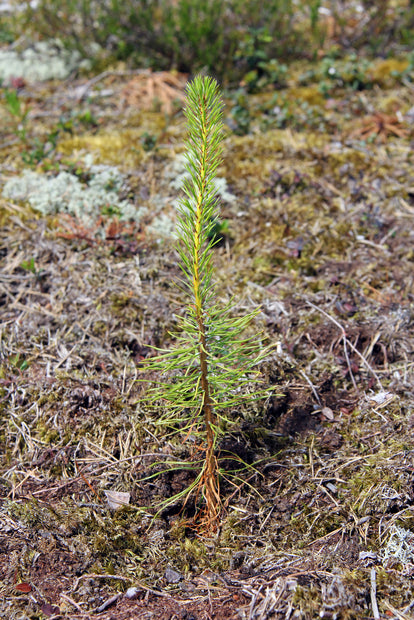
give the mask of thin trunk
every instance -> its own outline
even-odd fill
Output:
[[[214,446],[214,426],[216,421],[210,394],[210,388],[208,378],[208,364],[207,362],[205,328],[202,316],[198,316],[198,322],[200,333],[200,346],[199,350],[201,374],[201,384],[203,392],[203,409],[206,428],[206,450],[204,474],[201,483],[204,488],[204,493],[206,501],[206,517],[207,525],[214,529],[219,513],[219,508],[220,500],[218,478],[218,469]]]
[[[206,339],[206,328],[204,320],[204,302],[200,287],[201,283],[200,270],[200,256],[202,252],[201,241],[204,222],[204,201],[208,183],[206,171],[207,143],[208,134],[205,113],[205,101],[199,108],[201,122],[202,148],[202,154],[199,175],[201,182],[200,192],[197,199],[196,216],[194,234],[193,272],[193,287],[196,315],[199,333],[199,355],[201,375],[201,384],[203,395],[203,401],[202,406],[206,430],[206,451],[204,471],[199,485],[203,490],[206,503],[206,525],[208,529],[214,529],[218,518],[220,501],[218,479],[218,468],[214,450],[214,426],[216,421],[211,398],[208,376],[208,361],[207,357],[208,351]]]

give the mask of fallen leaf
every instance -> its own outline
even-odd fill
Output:
[[[107,498],[108,506],[112,509],[119,509],[126,505],[128,505],[130,501],[130,493],[126,492],[106,491],[105,490],[105,494]]]
[[[28,583],[24,582],[20,583],[19,583],[14,586],[16,590],[17,590],[24,593],[28,593],[32,591],[32,587]]]

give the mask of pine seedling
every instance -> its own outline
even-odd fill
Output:
[[[177,247],[182,275],[178,285],[186,301],[186,312],[179,320],[177,332],[172,334],[176,345],[170,350],[159,350],[159,355],[148,360],[144,367],[160,375],[160,382],[149,390],[148,400],[152,403],[161,403],[164,411],[157,422],[195,441],[202,457],[192,463],[176,463],[175,468],[198,469],[196,480],[179,496],[188,500],[192,495],[196,504],[196,519],[206,529],[212,531],[217,527],[221,509],[219,464],[217,458],[218,438],[231,423],[228,417],[229,412],[247,401],[256,400],[268,395],[269,390],[251,388],[258,384],[258,365],[267,354],[258,335],[245,336],[259,309],[240,317],[234,317],[234,300],[222,307],[217,300],[212,258],[218,219],[218,203],[214,182],[216,171],[221,161],[223,140],[222,103],[216,81],[209,77],[197,76],[187,87],[185,113],[187,122],[186,167],[189,174],[183,185],[183,193],[178,212]],[[177,500],[176,496],[164,502],[163,507]]]

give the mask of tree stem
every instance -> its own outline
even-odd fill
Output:
[[[201,130],[201,136],[202,156],[200,162],[199,177],[201,181],[201,185],[197,200],[194,233],[193,276],[193,283],[196,317],[199,333],[199,356],[201,375],[201,384],[203,395],[202,406],[206,430],[206,450],[204,471],[200,482],[206,502],[206,518],[208,527],[214,528],[218,517],[220,500],[218,478],[218,467],[215,455],[214,427],[216,422],[210,392],[210,388],[208,376],[208,348],[206,338],[206,328],[204,318],[204,301],[200,291],[200,256],[202,252],[201,242],[202,234],[202,228],[205,223],[205,219],[203,211],[205,196],[207,187],[206,162],[208,135],[205,101],[199,107]]]

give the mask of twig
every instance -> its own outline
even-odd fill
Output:
[[[331,536],[338,533],[339,532],[343,531],[343,526],[342,526],[338,528],[317,539],[312,541],[306,545],[308,547],[323,540],[325,540]]]
[[[115,595],[106,600],[105,602],[98,607],[91,611],[95,612],[93,613],[98,613],[102,612],[109,607],[119,600],[122,596],[122,593],[119,593]]]
[[[322,408],[323,406],[315,387],[304,371],[300,370],[300,374],[302,375],[309,385],[310,386],[315,398],[317,401],[320,407]]]
[[[309,453],[309,463],[311,468],[311,472],[312,480],[315,476],[314,466],[313,455],[314,437],[312,437],[311,446],[310,444]]]
[[[66,600],[76,609],[83,614],[84,613],[85,613],[79,605],[72,599],[68,596],[62,593],[60,593],[60,597],[65,599]]]
[[[376,573],[375,568],[371,568],[370,578],[371,584],[370,592],[372,611],[373,609],[373,615],[375,620],[379,620],[380,618],[377,602],[376,597]]]
[[[175,601],[171,595],[162,591],[158,591],[148,587],[140,581],[139,581],[134,578],[130,578],[117,575],[87,573],[78,577],[73,587],[73,591],[76,590],[81,579],[87,578],[98,579],[110,579],[131,582],[135,584],[140,588],[145,591],[156,596],[169,598],[170,600]]]
[[[403,613],[407,613],[414,605],[414,600],[412,600],[411,603],[404,608]]]
[[[81,471],[80,473],[79,471],[79,475],[82,479],[87,485],[95,496],[97,497],[99,502],[101,502],[101,499],[98,494],[86,478]]]
[[[261,525],[259,529],[259,533],[261,533],[261,532],[272,514],[275,509],[275,505],[273,505],[269,511],[266,517]]]
[[[142,70],[119,71],[107,70],[87,81],[82,87],[78,88],[77,96],[77,100],[80,101],[85,97],[89,88],[107,77],[112,76],[127,77],[125,76],[144,74],[150,75],[151,71],[147,69]]]
[[[75,350],[79,345],[79,343],[76,343],[70,350],[70,351],[66,353],[62,359],[58,362],[54,368],[54,370],[56,370],[64,364],[70,357]],[[83,344],[83,342],[85,339],[85,334],[84,336],[80,344]]]
[[[133,578],[125,577],[117,575],[101,574],[95,573],[85,573],[77,578],[73,586],[72,591],[75,592],[79,584],[82,579],[108,579],[122,581],[130,582],[135,581]],[[142,588],[141,584],[139,584]]]
[[[51,494],[56,491],[59,491],[66,487],[79,481],[81,476],[77,476],[77,477],[70,480],[66,481],[62,484],[58,486],[53,487],[49,487],[42,489],[37,490],[32,492],[31,495],[35,496],[40,495],[47,493],[47,494]]]
[[[249,592],[249,589],[245,587],[242,590],[242,592],[250,596],[251,596],[251,600],[249,608],[249,620],[253,620],[254,616],[254,614],[255,604],[259,595],[263,598],[261,591],[264,585],[260,585],[258,590],[253,590],[255,589],[251,588],[252,592]]]

